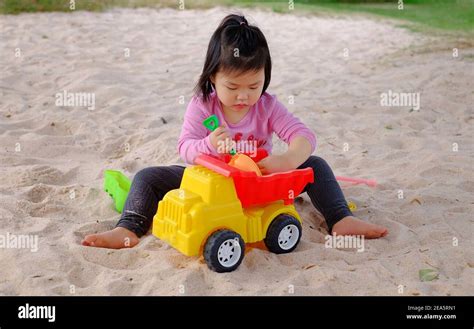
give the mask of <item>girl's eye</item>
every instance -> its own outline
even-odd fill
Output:
[[[231,90],[235,91],[237,88],[233,88],[227,87],[230,91]]]
[[[249,89],[254,90],[258,89],[258,87],[252,87]]]

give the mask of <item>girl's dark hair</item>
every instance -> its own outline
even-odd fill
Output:
[[[201,93],[205,101],[207,102],[214,86],[209,78],[219,71],[231,73],[238,72],[257,71],[264,67],[265,79],[262,94],[266,91],[271,79],[271,57],[267,42],[264,35],[258,27],[249,24],[244,16],[232,14],[225,17],[211,37],[209,44],[203,69],[198,82],[195,87],[195,93]]]

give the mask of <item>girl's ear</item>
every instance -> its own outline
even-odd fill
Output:
[[[213,75],[212,74],[209,78],[212,84],[215,85],[215,76]]]

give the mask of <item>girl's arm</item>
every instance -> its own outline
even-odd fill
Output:
[[[290,143],[287,151],[283,154],[287,159],[293,170],[298,167],[306,161],[312,153],[312,146],[310,142],[304,137],[300,136],[296,136]]]
[[[278,172],[282,172],[296,169],[298,167],[308,159],[312,152],[312,148],[311,144],[306,137],[296,136],[290,143],[287,152],[279,155],[270,155],[257,163],[263,175]]]
[[[310,143],[311,149],[307,157],[316,149],[316,136],[307,126],[291,113],[290,113],[282,103],[275,99],[274,103],[269,112],[269,116],[268,120],[272,131],[276,133],[278,137],[289,145],[298,136],[303,137]],[[296,145],[299,145],[298,141]]]
[[[297,118],[286,109],[284,105],[275,99],[274,105],[269,107],[269,122],[271,130],[276,133],[278,137],[289,145],[287,152],[279,155],[271,155],[258,163],[260,168],[264,174],[284,171],[296,169],[299,166],[312,154],[316,147],[316,138],[313,132]]]
[[[186,163],[193,164],[196,157],[201,154],[218,154],[210,141],[210,137],[206,128],[203,126],[202,121],[209,116],[202,104],[196,97],[193,97],[188,106],[184,118],[184,120],[180,136],[178,142],[178,152],[180,156]]]

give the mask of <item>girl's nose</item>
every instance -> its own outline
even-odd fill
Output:
[[[240,101],[246,101],[248,99],[248,95],[245,93],[239,93],[237,97],[237,100]]]

